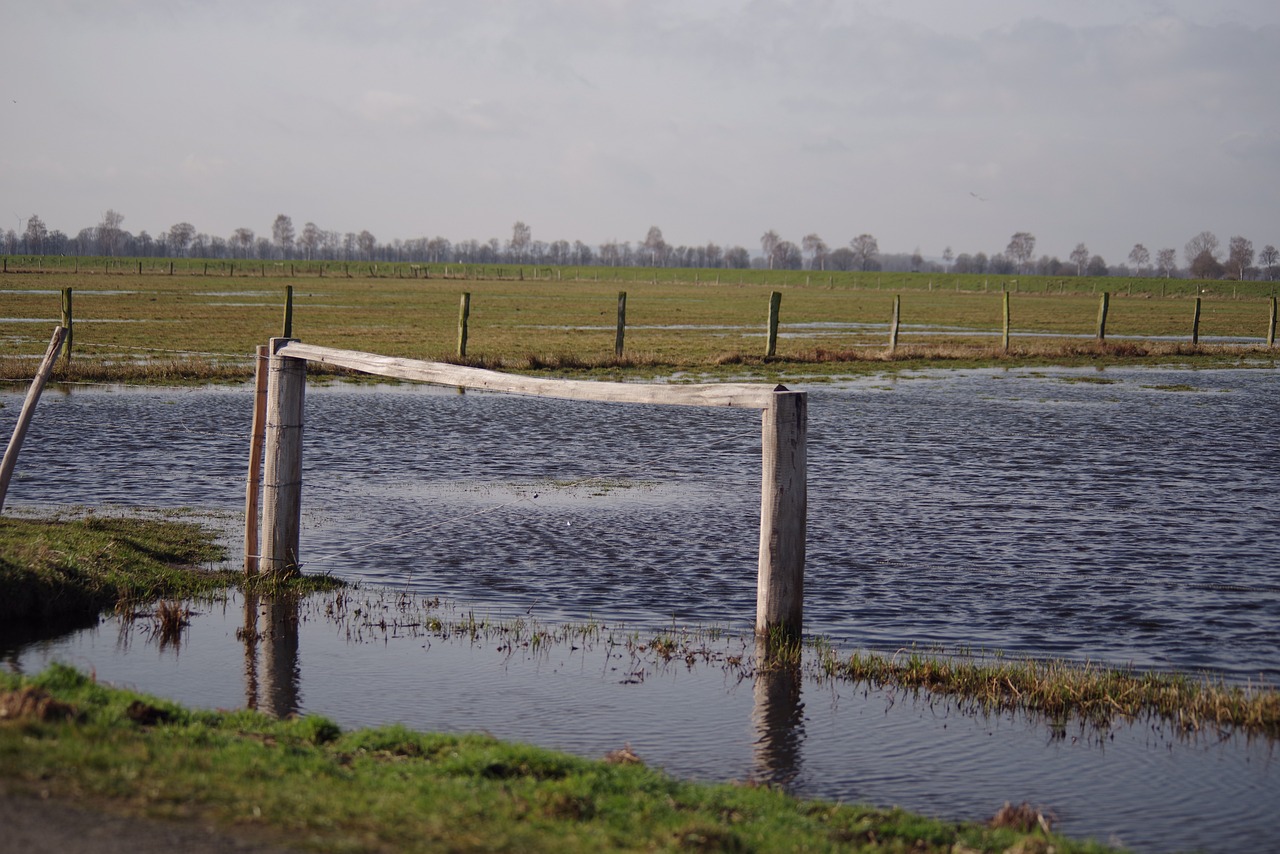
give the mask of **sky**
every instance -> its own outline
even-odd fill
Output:
[[[124,215],[123,229],[155,235],[182,221],[222,238],[243,226],[267,237],[278,213],[337,232],[369,230],[383,244],[396,238],[509,239],[516,220],[529,224],[534,240],[641,241],[655,224],[671,245],[741,245],[757,253],[768,229],[797,244],[815,232],[834,250],[869,232],[885,253],[1002,252],[1018,230],[1037,236],[1035,254],[1066,258],[1079,242],[1114,265],[1125,261],[1134,244],[1179,250],[1200,231],[1250,238],[1257,249],[1280,241],[1280,4],[1272,0],[502,0],[42,0],[0,7],[0,227],[21,232],[31,214],[70,235],[98,223],[108,208]]]

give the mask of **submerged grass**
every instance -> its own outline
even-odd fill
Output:
[[[1044,829],[947,822],[884,809],[797,800],[771,787],[682,783],[644,765],[626,748],[626,761],[592,761],[479,735],[423,734],[397,726],[346,732],[322,717],[279,720],[252,711],[202,712],[108,687],[68,667],[55,665],[34,678],[0,673],[0,774],[9,789],[47,797],[63,797],[137,815],[208,823],[278,845],[324,851],[522,850],[527,851],[759,850],[980,851],[1102,851],[1101,845],[1053,836]]]

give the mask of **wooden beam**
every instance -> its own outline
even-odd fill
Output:
[[[775,392],[786,388],[765,384],[725,383],[691,384],[622,383],[536,378],[450,364],[407,359],[308,345],[293,341],[285,343],[276,354],[286,359],[310,361],[387,377],[472,389],[575,400],[715,407],[719,406],[764,409],[771,406]]]
[[[275,338],[271,340],[265,430],[265,457],[262,493],[262,527],[259,566],[260,574],[281,577],[297,574],[300,531],[301,487],[301,446],[306,368],[306,360],[281,355],[290,339]]]
[[[27,430],[43,390],[50,376],[59,351],[69,334],[69,330],[62,326],[56,326],[43,359],[29,388],[9,443],[0,466],[0,512],[2,512],[5,498]]]
[[[260,492],[267,403],[267,384],[269,365],[269,348],[265,345],[258,345],[255,364],[255,392],[251,431],[249,462],[247,476],[245,514],[244,572],[247,577],[257,575],[259,560]]]
[[[807,512],[807,394],[803,392],[777,391],[772,404],[762,412],[762,494],[758,571],[756,631],[761,637],[779,635],[797,637],[801,634]]]

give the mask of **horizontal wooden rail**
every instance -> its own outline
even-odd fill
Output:
[[[529,377],[451,364],[399,358],[290,342],[276,350],[277,356],[320,363],[387,377],[443,385],[508,393],[587,401],[765,409],[772,405],[776,392],[788,390],[784,386],[740,383],[687,384],[629,383],[568,380]]]

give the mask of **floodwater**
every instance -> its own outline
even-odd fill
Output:
[[[1280,539],[1273,480],[1280,467],[1280,378],[1275,371],[1089,370],[935,372],[810,386],[809,518],[804,627],[848,651],[933,645],[1217,673],[1238,682],[1280,679]],[[1149,850],[1236,850],[1274,846],[1278,775],[1274,744],[1206,734],[1187,740],[1144,721],[1101,735],[1070,727],[1065,738],[1023,715],[974,717],[938,702],[806,679],[741,681],[716,665],[648,667],[638,680],[597,647],[509,657],[489,645],[404,635],[354,643],[320,616],[302,620],[296,640],[275,653],[276,676],[246,670],[240,602],[202,607],[179,651],[158,649],[113,624],[13,651],[10,665],[34,670],[53,659],[96,670],[100,677],[207,707],[262,706],[324,714],[347,726],[399,721],[421,729],[484,730],[594,757],[628,742],[648,762],[685,777],[774,780],[805,796],[892,805],[953,818],[984,819],[1009,800],[1052,809],[1063,831]],[[444,596],[481,615],[600,622],[642,629],[694,624],[748,631],[754,612],[760,464],[759,415],[753,411],[590,404],[397,386],[342,386],[307,388],[301,557],[307,569],[423,596]],[[79,388],[45,391],[6,505],[19,509],[55,504],[185,506],[221,518],[236,554],[251,401],[246,388],[192,390]],[[14,421],[22,396],[0,394],[0,427]]]

